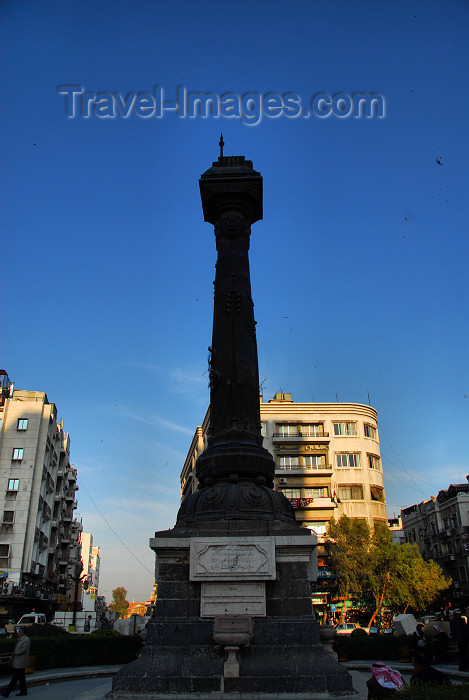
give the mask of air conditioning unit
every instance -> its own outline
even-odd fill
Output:
[[[287,479],[283,477],[278,479],[280,484],[285,484],[287,483]]]

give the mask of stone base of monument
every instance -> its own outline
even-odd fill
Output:
[[[147,624],[147,643],[138,659],[118,671],[109,697],[119,698],[134,697],[186,700],[198,698],[266,699],[271,698],[314,698],[353,694],[351,675],[321,646],[318,623],[312,611],[310,580],[314,579],[316,538],[306,529],[278,522],[218,521],[197,524],[196,529],[178,528],[158,533],[150,543],[157,555],[158,596],[154,618]]]

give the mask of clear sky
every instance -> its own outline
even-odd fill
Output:
[[[251,273],[258,332],[259,365],[265,400],[281,389],[292,392],[295,401],[369,402],[377,408],[389,515],[432,495],[469,474],[468,283],[468,67],[469,4],[462,0],[344,0],[201,2],[3,0],[0,9],[1,92],[2,352],[1,364],[18,388],[47,391],[71,436],[71,458],[79,473],[78,512],[102,553],[101,592],[110,600],[113,587],[125,585],[129,598],[147,599],[153,582],[153,555],[147,543],[154,531],[174,526],[179,500],[179,474],[196,425],[200,424],[208,404],[207,351],[211,338],[215,246],[212,226],[203,222],[197,179],[217,157],[219,133],[223,130],[226,154],[245,154],[264,177],[264,220],[254,225],[251,240]],[[380,93],[386,101],[384,118],[268,116],[255,125],[236,117],[183,118],[174,112],[143,118],[133,109],[127,118],[97,116],[92,103],[90,117],[67,117],[63,85],[77,85],[91,93],[116,93],[125,103],[129,93],[154,93],[154,85],[163,86],[166,100],[175,100],[178,85],[190,92],[297,94],[307,108],[316,94]]]

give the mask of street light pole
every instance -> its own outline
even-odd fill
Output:
[[[73,614],[72,621],[72,625],[75,630],[76,618],[78,599],[78,592],[79,582],[81,581],[81,577],[83,570],[84,566],[81,560],[75,564],[75,576],[71,577],[75,584],[74,591]]]

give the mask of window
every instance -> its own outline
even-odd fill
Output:
[[[10,545],[8,544],[0,544],[0,559],[8,559],[10,555]]]
[[[368,454],[368,460],[369,468],[377,470],[379,470],[379,459],[376,455]]]
[[[384,490],[382,487],[378,486],[370,486],[371,496],[371,500],[373,501],[377,501],[383,503],[384,503]]]
[[[341,468],[353,467],[355,468],[359,467],[359,454],[355,453],[340,453],[336,455],[336,467]]]
[[[22,431],[26,430],[28,427],[28,419],[18,419],[17,428],[17,430]]]
[[[286,436],[295,435],[295,437],[298,433],[297,425],[295,424],[278,424],[277,427],[277,432],[278,436]]]
[[[282,455],[279,459],[279,469],[295,469],[299,468],[299,459],[298,455],[291,455],[293,456],[286,455]]]
[[[327,491],[327,487],[316,487],[314,488],[305,488],[304,490],[305,494],[304,498],[326,498],[328,494]]]
[[[13,450],[12,459],[15,460],[19,461],[23,459],[24,448],[14,448]]]
[[[356,422],[341,422],[339,423],[334,423],[334,436],[357,436],[357,426]]]
[[[281,491],[282,494],[288,498],[301,498],[301,489],[299,488],[286,488]]]
[[[313,531],[317,535],[325,535],[327,528],[327,521],[303,521],[303,526]]]
[[[13,524],[14,520],[14,511],[4,511],[3,516],[3,524]]]
[[[8,482],[8,491],[18,491],[19,487],[19,479],[9,479]]]
[[[325,460],[325,455],[306,455],[303,457],[304,463],[304,467],[311,469],[323,469],[326,467]]]
[[[364,424],[364,435],[369,438],[376,439],[376,428],[373,426],[369,424]]]
[[[324,436],[324,428],[323,424],[305,424],[300,426],[300,431],[302,436],[311,437],[320,436]]]
[[[341,500],[363,500],[363,489],[362,485],[338,485],[338,495]]]

